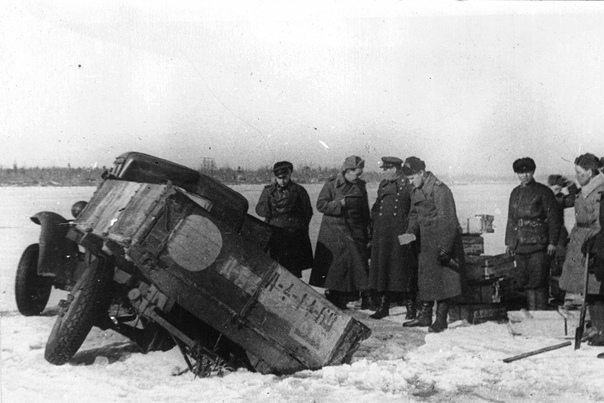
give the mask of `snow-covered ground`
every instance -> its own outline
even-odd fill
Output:
[[[368,319],[369,312],[356,312],[355,316],[372,328],[373,335],[364,342],[350,364],[297,373],[289,376],[262,375],[241,370],[220,377],[194,378],[189,372],[179,376],[171,375],[186,365],[178,349],[141,355],[126,339],[111,331],[93,330],[80,350],[69,364],[59,367],[48,364],[43,357],[45,343],[54,320],[54,316],[24,317],[13,312],[1,316],[2,402],[66,402],[70,401],[99,402],[192,402],[363,402],[440,401],[463,402],[595,402],[604,400],[604,361],[595,358],[604,349],[587,346],[575,351],[571,346],[505,364],[502,359],[525,352],[560,343],[556,338],[513,336],[506,324],[488,323],[470,326],[459,322],[441,334],[430,334],[422,330],[401,328],[403,308],[395,308],[393,316],[381,321]]]
[[[563,342],[562,320],[553,323],[556,332],[541,334],[526,326],[520,330],[511,323],[489,323],[470,325],[461,321],[450,324],[450,329],[440,334],[427,333],[425,329],[403,329],[404,307],[394,307],[389,318],[378,321],[369,318],[370,311],[357,311],[351,303],[349,313],[369,326],[373,333],[362,345],[349,364],[312,371],[304,371],[288,376],[261,375],[243,370],[205,378],[195,378],[189,373],[171,376],[186,365],[178,349],[141,355],[128,340],[113,332],[94,329],[71,362],[58,368],[44,361],[44,347],[54,321],[55,305],[63,294],[55,292],[44,317],[22,317],[16,310],[14,300],[14,271],[20,254],[27,244],[35,242],[37,227],[29,222],[28,216],[40,210],[52,210],[67,215],[72,201],[90,197],[93,189],[46,188],[30,189],[0,188],[0,204],[3,208],[3,220],[0,226],[0,281],[0,373],[2,402],[148,402],[240,402],[420,402],[604,402],[604,360],[595,358],[604,349],[583,344],[579,351],[570,346],[505,364],[502,359]],[[453,188],[459,210],[471,214],[496,214],[496,231],[503,231],[504,224],[501,212],[505,212],[510,188],[504,188],[497,192],[479,187],[492,185],[468,185]],[[254,203],[260,190],[242,189],[242,193]],[[481,198],[486,193],[499,195],[502,201]],[[475,209],[478,199],[482,208]],[[575,332],[571,326],[568,338]]]

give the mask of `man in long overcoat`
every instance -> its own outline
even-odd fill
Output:
[[[576,196],[577,188],[575,184],[569,181],[564,176],[553,174],[548,177],[548,186],[553,192],[557,202],[559,215],[561,219],[560,232],[555,254],[550,260],[549,266],[550,278],[554,276],[558,276],[562,273],[562,268],[566,253],[567,245],[569,241],[569,233],[564,222],[564,210],[574,208],[574,204]],[[557,297],[553,295],[551,297]]]
[[[371,258],[370,263],[370,283],[373,289],[377,291],[379,296],[379,303],[376,311],[371,317],[375,319],[380,319],[389,315],[390,293],[404,293],[407,312],[406,319],[414,319],[416,314],[415,299],[415,294],[417,290],[417,257],[415,245],[399,245],[398,236],[405,233],[408,227],[411,202],[410,196],[412,188],[402,170],[402,159],[395,157],[382,157],[382,163],[381,167],[384,171],[385,179],[380,182],[377,193],[377,198],[371,210],[372,224]]]
[[[455,203],[451,190],[431,173],[427,172],[425,162],[416,157],[408,157],[403,166],[403,171],[414,187],[411,196],[411,208],[409,216],[409,227],[406,234],[399,237],[401,244],[406,244],[419,237],[419,255],[418,278],[419,298],[421,304],[417,319],[403,323],[404,327],[429,326],[429,332],[440,332],[447,328],[447,315],[453,298],[461,295],[465,286],[465,260],[460,225],[457,217]],[[432,313],[434,302],[437,301],[436,318],[432,324]]]
[[[347,295],[361,291],[362,301],[362,309],[369,309],[371,305],[368,277],[368,251],[367,247],[369,238],[370,214],[365,181],[360,179],[365,163],[358,155],[346,158],[339,174],[326,180],[316,203],[317,210],[323,214],[316,247],[313,268],[310,279],[310,285],[327,288],[329,298],[338,308],[346,309]]]
[[[601,195],[604,191],[604,175],[599,172],[599,160],[595,155],[589,153],[579,156],[575,161],[575,170],[577,181],[581,187],[575,201],[575,210],[576,222],[571,231],[570,240],[559,283],[561,289],[571,293],[583,294],[585,270],[586,256],[583,252],[590,251],[590,257],[594,257],[591,252],[597,251],[584,245],[597,234],[601,231],[602,225]],[[603,274],[596,263],[595,271],[598,277],[588,273],[588,288],[586,297],[587,307],[589,311],[592,328],[596,333],[590,337],[589,344],[604,345],[604,291]],[[603,257],[598,255],[595,260],[598,264],[598,258]]]
[[[604,226],[601,224],[604,223],[604,189],[599,192],[600,196],[599,216],[600,230],[592,240],[591,245],[588,241],[585,249],[595,256],[593,269],[596,285],[593,292],[597,291],[597,295],[592,295],[593,302],[592,309],[590,313],[592,328],[596,329],[598,333],[592,336],[589,344],[597,346],[604,346],[604,255]],[[597,358],[604,358],[604,353],[600,353]],[[602,160],[600,160],[600,166],[602,166]],[[597,284],[600,286],[598,290]],[[604,175],[601,172],[600,176]]]
[[[275,182],[264,187],[256,207],[256,212],[259,216],[264,217],[266,222],[275,227],[269,243],[269,256],[293,274],[300,278],[303,270],[311,268],[313,260],[312,248],[309,236],[309,224],[313,214],[312,206],[307,192],[304,187],[292,181],[291,176],[293,169],[293,165],[287,161],[276,162],[273,168],[273,172],[276,178]]]

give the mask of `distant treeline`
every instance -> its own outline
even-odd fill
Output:
[[[248,170],[238,167],[237,169],[225,168],[210,170],[200,169],[200,172],[217,179],[227,184],[242,183],[269,183],[274,177],[271,168],[267,166],[256,170]],[[304,184],[315,183],[321,183],[330,177],[335,175],[339,172],[339,168],[333,167],[310,167],[307,166],[294,170],[292,177],[295,182]],[[507,182],[515,180],[515,176],[508,176],[504,177],[470,174],[464,174],[452,176],[444,174],[434,173],[438,178],[448,184],[488,183],[493,182]],[[365,170],[363,174],[362,179],[369,183],[378,182],[382,179],[380,172]]]
[[[106,167],[88,168],[56,167],[40,168],[30,168],[18,167],[14,164],[13,168],[0,168],[0,186],[96,186],[102,181],[101,176]]]
[[[219,180],[224,183],[230,184],[241,183],[253,183],[266,184],[273,180],[274,176],[272,171],[272,167],[267,166],[254,170],[250,170],[239,167],[236,170],[229,167],[209,170],[200,168],[200,172]],[[322,182],[328,178],[338,173],[338,168],[334,167],[313,167],[305,166],[300,168],[295,169],[292,175],[294,181],[305,184]],[[379,173],[375,172],[364,172],[364,179],[369,182],[379,180]]]
[[[108,168],[104,167],[90,168],[80,168],[68,167],[28,168],[15,166],[11,168],[0,168],[0,186],[97,186],[102,180],[101,175]],[[239,167],[235,169],[229,167],[210,169],[212,170],[199,169],[199,171],[226,184],[248,183],[253,184],[266,184],[274,179],[271,167],[266,166],[255,170],[246,169]],[[292,176],[295,181],[302,184],[321,183],[331,176],[338,174],[338,167],[313,167],[305,166],[294,171]],[[500,182],[514,180],[514,177],[507,176],[505,177],[485,176],[471,174],[451,176],[436,173],[438,178],[449,184],[459,184],[483,182]],[[362,178],[370,183],[380,181],[380,172],[370,171],[365,171]]]

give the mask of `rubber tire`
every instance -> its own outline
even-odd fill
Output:
[[[39,252],[40,248],[38,243],[27,246],[21,257],[16,271],[15,290],[15,297],[18,310],[23,316],[33,316],[40,315],[44,310],[49,299],[52,287],[52,279],[49,277],[43,277],[38,275],[37,271]]]
[[[45,359],[50,363],[56,365],[64,365],[72,358],[81,346],[99,316],[108,311],[110,300],[107,296],[109,283],[113,276],[113,270],[104,258],[89,255],[90,262],[75,287],[68,296],[68,300],[64,302],[47,342],[45,352]]]

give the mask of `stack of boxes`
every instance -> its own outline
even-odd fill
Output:
[[[468,286],[464,293],[452,307],[449,313],[449,321],[465,320],[472,324],[476,324],[491,320],[498,321],[507,321],[506,303],[512,298],[514,291],[512,271],[514,266],[514,258],[503,254],[490,256],[484,254],[484,240],[480,233],[477,234],[464,234],[463,239],[466,262],[466,274],[468,282]]]

